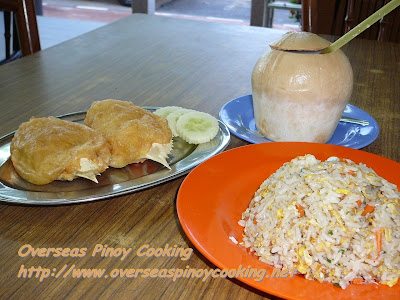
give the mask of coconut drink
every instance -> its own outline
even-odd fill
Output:
[[[345,54],[340,50],[327,54],[320,54],[321,51],[329,46],[330,42],[314,34],[306,32],[288,32],[278,40],[270,44],[270,49],[261,56],[254,67],[251,80],[252,84],[253,104],[255,121],[258,131],[267,138],[274,141],[296,141],[326,143],[332,136],[338,124],[342,114],[351,96],[353,84],[353,72],[349,61]]]

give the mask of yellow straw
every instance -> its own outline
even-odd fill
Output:
[[[400,0],[392,0],[384,6],[362,22],[355,27],[333,43],[328,47],[321,52],[321,54],[324,54],[332,52],[340,48],[375,23],[393,10],[400,5]]]

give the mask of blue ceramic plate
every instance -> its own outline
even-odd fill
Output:
[[[246,95],[230,101],[223,106],[219,114],[220,119],[227,125],[232,134],[251,143],[258,143],[273,142],[265,137],[260,137],[255,124],[253,108],[252,95]],[[343,114],[343,115],[349,117],[366,120],[370,123],[365,126],[349,123],[340,122],[328,144],[338,145],[356,149],[360,149],[372,143],[379,136],[379,127],[376,121],[366,112],[348,103]]]

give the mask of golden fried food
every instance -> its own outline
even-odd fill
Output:
[[[110,166],[120,168],[132,163],[139,162],[149,159],[159,162],[169,168],[166,159],[172,148],[172,133],[165,118],[161,117],[139,107],[130,102],[110,99],[93,102],[87,113],[84,124],[100,132],[111,146],[111,159]]]
[[[16,132],[11,143],[11,160],[18,174],[27,181],[39,185],[47,184],[55,180],[72,180],[77,177],[83,177],[91,180],[97,182],[96,176],[108,168],[110,157],[110,151],[109,146],[105,139],[101,134],[86,126],[78,123],[66,121],[52,117],[44,118],[36,118],[32,117],[28,122],[22,123]]]

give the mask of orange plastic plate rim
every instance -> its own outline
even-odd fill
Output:
[[[268,275],[272,273],[273,268],[263,263],[236,244],[234,240],[240,241],[244,229],[238,225],[241,214],[247,207],[259,185],[286,162],[300,155],[313,154],[317,159],[324,160],[331,156],[350,159],[357,163],[363,163],[375,170],[377,174],[400,187],[400,163],[377,155],[363,151],[339,146],[324,144],[292,142],[278,142],[244,146],[223,152],[197,166],[185,179],[180,188],[177,198],[177,209],[180,222],[186,234],[197,249],[219,269],[227,269],[250,268],[260,270],[265,269]],[[400,284],[390,287],[378,284],[369,284],[351,285],[344,290],[331,284],[308,280],[296,274],[293,278],[277,278],[258,281],[253,278],[244,278],[240,276],[237,279],[259,290],[270,294],[289,299],[390,299],[399,298],[400,292]],[[224,280],[222,279],[207,279],[211,280]]]

